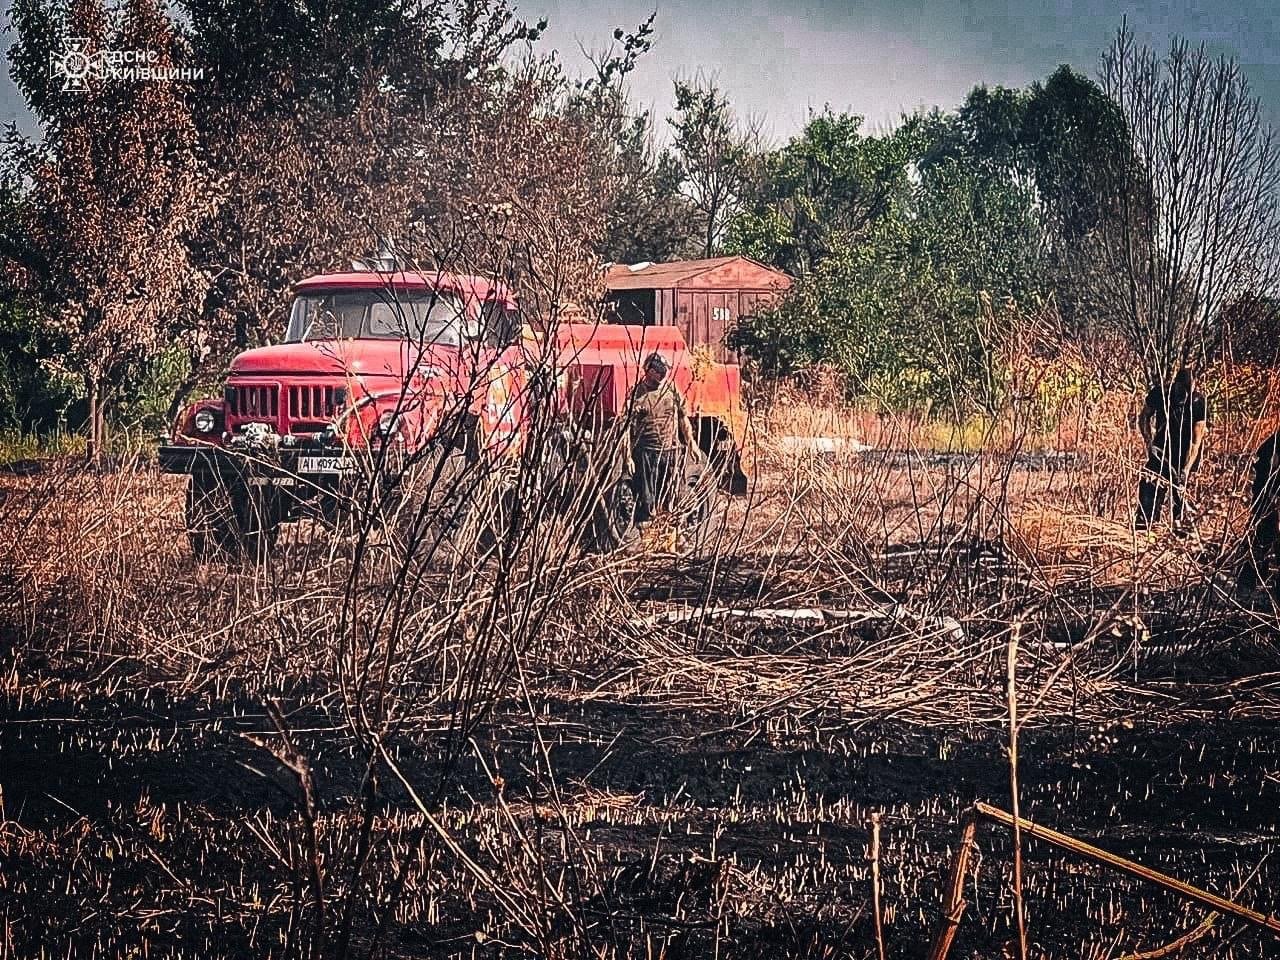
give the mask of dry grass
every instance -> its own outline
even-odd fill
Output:
[[[0,894],[8,903],[0,957],[55,955],[362,956],[868,956],[866,816],[885,810],[888,931],[899,953],[917,952],[936,920],[940,885],[959,810],[975,797],[1001,796],[1004,644],[1014,623],[1024,632],[1017,675],[1026,692],[1023,809],[1228,890],[1270,850],[1262,815],[1280,759],[1264,727],[1280,717],[1275,611],[1237,604],[1219,585],[1242,518],[1241,465],[1217,449],[1195,492],[1199,540],[1136,537],[1128,520],[1136,474],[1132,445],[1116,442],[1069,461],[1028,455],[1009,443],[982,457],[936,458],[903,440],[891,455],[781,450],[777,436],[857,436],[861,427],[845,407],[791,402],[760,413],[755,487],[748,503],[733,503],[692,553],[675,553],[660,530],[644,548],[601,559],[564,551],[543,520],[496,564],[441,554],[406,581],[390,547],[304,525],[288,534],[269,566],[194,563],[181,534],[181,483],[136,466],[100,476],[68,468],[4,481],[2,582],[4,786]],[[1032,934],[1050,955],[1095,956],[1172,932],[1171,901],[1036,853],[1028,863]],[[980,921],[964,933],[974,954],[993,955],[1008,932],[1006,846],[991,838],[981,876]],[[1263,957],[1269,945],[1230,930],[1201,944],[1207,957]],[[1259,902],[1280,878],[1267,866],[1241,897]],[[1091,425],[1097,436],[1125,436],[1115,420]],[[1176,829],[1178,844],[1144,835]]]

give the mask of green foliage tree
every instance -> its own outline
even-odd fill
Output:
[[[861,116],[836,114],[828,108],[811,116],[802,132],[783,147],[761,158],[762,174],[757,203],[732,221],[727,248],[775,265],[796,275],[815,269],[832,252],[854,243],[873,222],[884,215],[907,185],[907,164],[919,128],[914,119],[883,138],[863,136]]]
[[[790,296],[773,309],[746,320],[734,331],[731,342],[755,361],[766,375],[786,375],[816,364],[831,364],[845,374],[853,390],[888,407],[946,408],[957,419],[975,410],[994,411],[1002,399],[1004,385],[998,359],[1005,332],[1001,327],[1021,304],[1032,304],[1041,294],[1041,241],[1031,188],[1008,175],[999,176],[964,150],[945,156],[946,143],[917,141],[923,158],[909,187],[857,239],[838,246],[797,282]],[[935,134],[955,132],[949,125],[924,127]]]
[[[768,157],[762,202],[734,221],[730,246],[798,273],[802,277],[785,304],[763,316],[745,320],[735,340],[766,372],[785,373],[816,363],[832,363],[847,373],[854,388],[891,404],[947,403],[953,410],[994,407],[1002,390],[995,359],[1005,340],[1000,322],[1052,295],[1069,320],[1059,331],[1081,336],[1106,323],[1107,310],[1078,267],[1085,240],[1115,208],[1102,191],[1106,168],[1136,168],[1124,119],[1098,86],[1065,67],[1026,90],[976,86],[953,112],[934,109],[908,119],[890,136],[862,137],[856,117],[816,115],[800,136]]]
[[[918,120],[922,129],[921,148],[918,164],[921,170],[950,162],[962,163],[979,176],[1024,179],[1027,171],[1022,131],[1027,107],[1027,95],[1021,91],[1001,87],[991,88],[981,85],[972,89],[958,108],[949,114],[934,108]]]
[[[30,246],[22,226],[30,219],[13,150],[6,152],[0,171],[0,428],[24,431],[52,427],[70,398],[63,396],[40,363],[40,358],[52,352],[55,345],[42,342],[43,325],[37,311],[39,299],[28,295],[26,289],[29,279],[44,276],[45,265],[39,251]]]
[[[1093,81],[1062,64],[1045,82],[1031,85],[1021,132],[1021,143],[1031,165],[1046,224],[1058,242],[1072,244],[1096,227],[1105,212],[1106,170],[1118,168],[1131,161],[1132,149],[1126,123],[1116,103]]]
[[[546,22],[530,23],[513,16],[507,4],[476,0],[447,4],[431,0],[304,0],[295,3],[243,2],[236,0],[177,0],[194,62],[215,80],[197,91],[202,122],[223,111],[292,113],[301,104],[322,106],[343,114],[355,110],[370,85],[430,105],[445,91],[477,81],[516,42],[537,40]]]
[[[619,127],[612,143],[612,201],[607,212],[600,252],[602,260],[611,262],[632,263],[642,261],[660,262],[677,259],[690,245],[694,213],[691,203],[682,191],[683,176],[679,163],[669,150],[655,149],[651,116],[647,111],[633,117]]]
[[[59,426],[76,394],[76,381],[56,375],[42,360],[58,354],[64,345],[40,314],[38,304],[25,297],[10,279],[0,279],[0,428],[16,430],[23,433],[46,433]]]

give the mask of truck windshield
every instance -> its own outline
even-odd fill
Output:
[[[293,301],[286,342],[348,338],[405,339],[417,343],[459,347],[469,334],[465,308],[457,298],[432,292],[400,292],[394,296],[386,290],[320,292],[299,296]]]

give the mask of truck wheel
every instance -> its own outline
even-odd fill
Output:
[[[637,500],[629,478],[621,478],[603,491],[590,519],[585,546],[590,552],[603,553],[613,552],[624,546],[634,535],[635,517]]]
[[[486,503],[472,506],[483,506],[476,542],[478,552],[483,556],[487,556],[497,549],[506,537],[508,532],[518,520],[520,507],[518,490],[511,484],[505,484],[488,498]]]
[[[280,521],[275,504],[261,496],[261,489],[248,488],[237,505],[238,524],[236,530],[240,556],[257,561],[265,560],[275,543],[279,532]]]
[[[187,489],[186,518],[188,537],[196,560],[206,562],[222,554],[235,554],[239,547],[239,523],[229,482],[219,476],[197,473],[192,475]]]
[[[188,535],[196,560],[207,562],[220,556],[235,558],[242,556],[257,559],[262,558],[274,543],[279,525],[268,504],[253,495],[253,491],[236,482],[216,475],[193,474],[188,489],[186,511]]]
[[[700,553],[706,544],[712,527],[712,516],[719,490],[714,475],[708,472],[701,472],[688,480],[683,503],[678,505],[680,511],[678,515],[680,539],[684,549]]]
[[[742,496],[748,492],[749,482],[743,468],[741,453],[732,434],[722,421],[713,417],[701,417],[698,423],[698,446],[707,458],[708,466],[713,472],[719,487],[722,491],[735,496]]]

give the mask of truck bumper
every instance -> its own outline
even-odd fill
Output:
[[[299,475],[298,467],[301,457],[338,459],[352,455],[340,447],[331,447],[315,444],[271,451],[243,451],[211,446],[179,445],[160,445],[157,452],[158,462],[161,472],[188,475],[195,473],[213,474],[229,477],[293,478]]]

